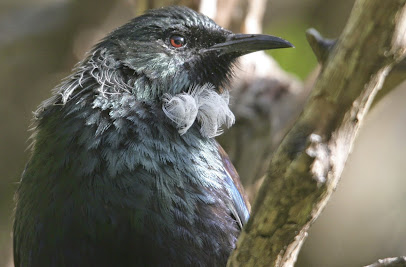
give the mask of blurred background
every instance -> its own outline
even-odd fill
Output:
[[[172,4],[186,4],[197,9],[200,1],[88,0],[0,0],[0,115],[0,193],[0,266],[11,266],[11,233],[13,204],[13,196],[25,164],[29,157],[28,142],[32,113],[40,103],[51,95],[51,90],[63,78],[69,74],[71,69],[97,41],[109,32],[150,7]],[[296,266],[363,266],[385,257],[406,255],[406,178],[406,144],[404,140],[406,129],[406,84],[402,84],[372,109],[357,139],[353,152],[348,161],[340,184],[325,210],[313,226],[305,243]],[[281,67],[305,83],[317,65],[317,61],[306,41],[305,30],[313,26],[325,36],[333,38],[338,37],[350,13],[354,0],[269,0],[266,6],[263,22],[263,32],[280,36],[292,42],[297,49],[274,51],[269,54],[277,60]],[[237,6],[247,1],[234,0]],[[233,16],[238,19],[238,12]]]

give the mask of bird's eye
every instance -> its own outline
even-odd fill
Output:
[[[179,48],[185,45],[186,41],[185,43],[185,38],[183,36],[177,35],[172,35],[170,38],[170,43],[173,47],[178,48]]]

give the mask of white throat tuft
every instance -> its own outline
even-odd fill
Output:
[[[196,85],[191,87],[187,93],[183,93],[172,96],[168,94],[164,95],[162,108],[167,117],[175,123],[181,135],[185,134],[189,128],[193,125],[194,121],[197,119],[201,126],[200,131],[202,136],[210,138],[217,136],[223,133],[223,129],[221,128],[224,124],[228,128],[234,124],[235,120],[234,115],[229,108],[229,94],[227,90],[220,94],[217,93],[213,85],[209,83],[202,86]]]

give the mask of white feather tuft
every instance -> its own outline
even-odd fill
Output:
[[[166,94],[163,99],[163,110],[167,117],[173,121],[177,126],[179,133],[182,135],[187,132],[187,131],[193,124],[196,118],[198,112],[198,108],[195,100],[191,95],[185,94],[179,94],[175,96],[171,96]]]
[[[229,95],[228,90],[221,94],[217,93],[213,85],[208,83],[202,86],[192,86],[187,93],[176,94],[175,96],[165,95],[163,99],[163,110],[167,117],[173,121],[176,125],[180,134],[185,134],[197,118],[201,126],[200,131],[203,136],[211,138],[219,135],[223,133],[223,129],[221,128],[224,124],[228,128],[234,124],[235,118],[229,107]]]

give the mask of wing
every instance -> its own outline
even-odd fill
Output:
[[[247,222],[249,218],[250,206],[248,199],[245,193],[238,174],[229,157],[222,147],[217,143],[219,153],[221,157],[224,167],[226,171],[226,176],[225,178],[229,186],[231,197],[232,195],[232,202],[229,208],[236,219],[238,224],[239,224],[240,228]]]

